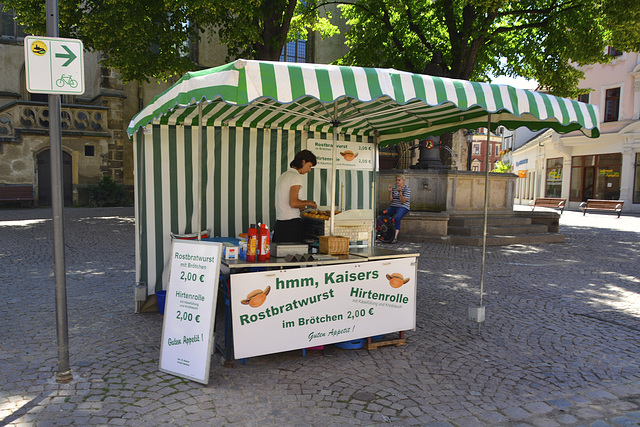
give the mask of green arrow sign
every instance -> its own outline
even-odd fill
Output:
[[[67,53],[56,53],[55,56],[57,58],[67,58],[67,61],[61,66],[65,67],[67,66],[77,58],[77,56],[65,45],[61,45],[63,48]]]

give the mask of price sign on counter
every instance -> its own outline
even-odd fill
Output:
[[[160,370],[169,373],[206,384],[209,378],[210,361],[213,348],[213,335],[222,245],[220,243],[188,240],[173,240],[172,245],[169,280],[166,298],[160,358]]]

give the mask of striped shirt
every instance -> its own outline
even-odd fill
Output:
[[[391,203],[391,206],[399,207],[403,207],[410,210],[410,189],[406,184],[402,189],[402,195],[407,199],[406,203],[401,203],[399,196],[399,192],[396,184],[392,189],[392,195],[393,199]]]

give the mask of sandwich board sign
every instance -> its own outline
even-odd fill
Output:
[[[173,240],[172,245],[169,278],[166,296],[159,367],[161,371],[208,385],[211,356],[213,348],[213,335],[220,268],[222,243],[188,240]]]
[[[83,45],[82,40],[51,37],[27,36],[24,40],[26,80],[26,88],[31,93],[62,94],[83,94],[85,90],[84,74]]]

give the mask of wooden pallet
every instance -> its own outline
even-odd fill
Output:
[[[372,350],[381,347],[390,345],[399,346],[406,344],[406,338],[404,338],[404,331],[401,331],[398,338],[394,339],[388,339],[372,342],[370,337],[368,338],[366,343],[364,344],[364,348],[368,350]]]

